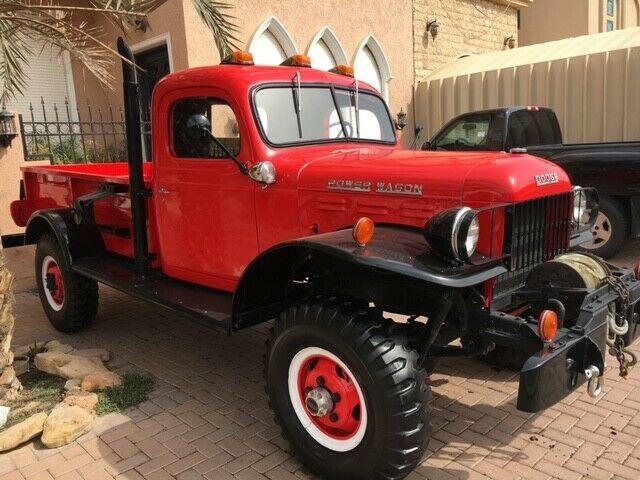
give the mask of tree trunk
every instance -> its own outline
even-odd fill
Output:
[[[15,392],[20,387],[12,367],[13,359],[13,354],[11,351],[11,343],[14,332],[14,319],[12,309],[12,297],[11,290],[13,277],[6,266],[2,246],[0,241],[0,400],[11,391]]]

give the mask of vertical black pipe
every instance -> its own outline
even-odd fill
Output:
[[[133,54],[121,36],[118,40],[118,51],[121,56],[127,59],[132,63],[123,62],[123,88],[125,113],[127,148],[130,182],[130,193],[132,216],[135,270],[137,274],[141,279],[146,276],[148,268],[148,252],[146,218],[145,192],[141,143],[141,134],[138,84],[136,79]]]

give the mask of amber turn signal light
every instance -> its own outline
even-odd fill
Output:
[[[361,217],[357,222],[354,227],[352,232],[353,238],[358,245],[362,247],[369,243],[373,236],[375,230],[375,226],[374,221],[367,217]]]
[[[558,329],[558,316],[556,312],[552,310],[544,310],[539,314],[538,321],[538,331],[541,338],[545,341],[551,341],[556,336]]]

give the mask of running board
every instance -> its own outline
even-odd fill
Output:
[[[75,261],[72,266],[72,270],[79,275],[90,278],[132,296],[164,307],[187,316],[198,322],[226,333],[230,333],[232,301],[233,297],[232,293],[222,291],[185,282],[171,278],[158,271],[151,271],[148,277],[143,280],[138,279],[133,261],[116,255],[106,253],[98,256],[82,258]]]

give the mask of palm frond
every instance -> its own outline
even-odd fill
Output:
[[[143,18],[169,0],[90,0],[83,6],[60,5],[55,0],[0,0],[0,84],[2,88],[0,103],[23,93],[28,81],[25,67],[34,53],[32,45],[50,45],[62,51],[66,51],[107,88],[113,89],[113,63],[117,59],[125,60],[113,48],[100,40],[103,29],[98,25],[91,26],[86,22],[79,22],[73,17],[74,13],[101,14],[126,32],[132,19]],[[225,2],[214,0],[192,0],[194,7],[205,24],[212,32],[215,43],[221,58],[236,46],[238,28],[226,11],[233,7]]]
[[[214,0],[192,0],[193,5],[204,23],[211,31],[221,59],[237,47],[238,38],[235,36],[238,32],[238,26],[231,20],[235,17],[230,16],[226,11],[232,8],[230,4]]]

